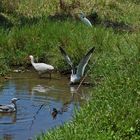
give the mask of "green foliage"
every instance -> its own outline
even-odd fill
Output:
[[[94,42],[98,42],[98,45],[96,45],[96,53],[92,60],[95,60],[96,57],[99,56],[98,60],[93,68],[91,72],[91,78],[93,78],[93,81],[97,82],[96,79],[102,77],[100,80],[100,85],[98,85],[91,90],[92,98],[78,113],[77,111],[73,121],[64,125],[63,127],[60,127],[54,131],[51,131],[36,138],[38,140],[48,140],[67,139],[71,140],[82,139],[95,139],[99,140],[106,139],[124,140],[133,139],[139,139],[140,133],[140,111],[140,76],[139,71],[140,67],[139,63],[140,59],[139,50],[139,46],[137,40],[140,35],[135,36],[135,34],[116,34],[111,30],[109,31],[104,29],[98,28],[96,32],[93,33],[96,35]]]
[[[68,19],[64,21],[57,19],[53,21],[47,19],[47,15],[56,13],[61,11],[58,1],[44,0],[36,1],[38,0],[30,0],[32,1],[23,0],[16,6],[12,8],[14,12],[9,12],[8,7],[0,11],[4,17],[15,23],[12,28],[8,29],[9,28],[4,29],[0,26],[0,74],[3,75],[13,66],[25,66],[31,63],[26,59],[30,54],[34,55],[37,61],[49,63],[55,66],[55,68],[64,70],[70,68],[64,60],[57,46],[62,46],[67,52],[75,64],[77,64],[81,58],[89,48],[95,46],[95,52],[91,58],[89,65],[90,69],[89,76],[96,86],[91,90],[92,98],[80,111],[76,113],[73,121],[53,131],[41,135],[36,139],[40,140],[47,139],[51,140],[60,139],[71,139],[75,140],[80,139],[94,139],[98,140],[107,139],[123,140],[132,139],[139,139],[140,137],[140,79],[140,33],[137,29],[130,33],[124,32],[117,32],[110,28],[106,28],[100,25],[93,26],[93,28],[89,28],[79,21],[77,20]],[[140,14],[139,2],[135,0],[124,1],[116,0],[100,0],[96,1],[92,0],[84,1],[86,0],[80,0],[81,5],[79,9],[87,13],[96,11],[103,20],[109,19],[113,21],[122,21],[127,24],[128,23],[132,24],[133,27],[137,27],[140,22],[139,20]],[[0,6],[3,7],[3,1],[7,5],[8,0],[0,1]],[[71,4],[71,0],[66,3]]]
[[[92,35],[92,31],[87,27],[84,25],[74,21],[57,22],[53,22],[48,20],[41,20],[40,22],[31,26],[30,25],[26,25],[22,27],[15,27],[13,28],[9,31],[3,31],[2,34],[3,41],[0,42],[1,49],[2,49],[4,54],[6,54],[6,58],[7,58],[9,63],[8,64],[12,66],[15,65],[22,65],[26,66],[26,64],[31,63],[24,59],[24,58],[31,54],[40,59],[38,60],[42,60],[45,62],[51,63],[60,69],[62,67],[67,68],[70,66],[64,66],[65,63],[64,59],[62,64],[62,58],[58,48],[58,46],[62,45],[66,50],[75,63],[77,63],[88,49],[93,46],[94,46],[94,41]],[[83,32],[80,31],[83,30]],[[82,33],[85,32],[84,34]]]
[[[11,0],[13,1],[9,0],[1,0],[0,4],[1,10],[0,8],[0,12],[7,13],[13,13],[11,14],[16,13],[14,12],[18,9],[19,1],[20,0]]]
[[[65,14],[66,14],[70,13],[76,17],[77,17],[77,13],[83,11],[87,14],[95,12],[97,12],[100,18],[104,20],[106,20],[117,21],[126,23],[133,24],[137,27],[140,23],[139,18],[140,9],[139,7],[140,5],[139,0],[131,0],[127,1],[119,0],[87,0],[89,1],[82,0],[78,1],[74,0],[64,0],[64,4],[63,8],[59,6],[61,5],[60,4],[59,0],[29,0],[21,0],[23,1],[15,0],[1,0],[0,5],[0,13],[2,12],[7,18],[12,20],[11,22],[16,25],[21,24],[22,19],[28,19],[31,23],[34,19],[38,19],[43,18],[48,15],[52,15],[60,13]]]
[[[7,60],[4,55],[5,54],[1,54],[0,59],[0,75],[3,76],[8,72],[9,72],[10,69],[8,63],[7,64]]]

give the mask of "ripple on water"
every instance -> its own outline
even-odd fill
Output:
[[[62,124],[67,121],[71,120],[74,112],[75,107],[79,107],[81,103],[81,100],[79,96],[81,94],[71,94],[71,90],[70,87],[65,83],[68,83],[67,78],[65,78],[58,80],[54,80],[38,79],[38,77],[33,74],[29,73],[24,73],[20,74],[14,75],[14,77],[19,77],[8,81],[0,88],[0,104],[5,104],[10,102],[11,98],[16,97],[21,99],[17,102],[17,111],[18,112],[5,114],[6,113],[0,113],[0,139],[8,139],[8,138],[12,140],[25,140],[36,135],[37,134],[41,133],[42,131],[45,132],[50,129]],[[55,118],[52,114],[53,112],[53,108],[54,108],[61,112],[60,114],[56,114]],[[85,90],[85,93],[87,93],[87,90]]]

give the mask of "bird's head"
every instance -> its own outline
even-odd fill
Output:
[[[32,62],[34,61],[34,57],[31,55],[29,55],[27,59]]]
[[[84,18],[85,16],[86,15],[82,12],[81,11],[78,15],[81,17],[79,18]]]
[[[29,55],[29,59],[32,60],[33,58],[33,56],[31,55]]]
[[[16,102],[17,101],[21,99],[17,98],[13,98],[12,97],[11,102],[15,104]]]
[[[53,108],[53,112],[57,112],[56,113],[58,112],[56,108]]]

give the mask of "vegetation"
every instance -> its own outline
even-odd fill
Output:
[[[27,67],[29,63],[25,58],[31,54],[38,58],[38,61],[43,61],[52,64],[59,70],[64,70],[70,68],[66,64],[61,55],[58,46],[62,45],[76,64],[79,60],[90,47],[95,46],[96,48],[95,52],[91,59],[89,67],[90,67],[90,71],[89,75],[96,86],[91,90],[92,98],[79,112],[77,112],[72,121],[60,127],[53,131],[49,131],[47,134],[43,134],[36,138],[37,140],[74,139],[97,139],[95,140],[108,139],[124,140],[133,139],[140,139],[140,61],[140,32],[138,25],[140,25],[140,5],[139,0],[97,0],[99,1],[91,0],[86,1],[84,0],[80,0],[78,5],[71,10],[70,5],[75,4],[75,0],[66,1],[66,4],[60,7],[59,1],[38,0],[25,0],[21,1],[15,0],[16,4],[10,4],[9,0],[1,0],[0,5],[1,9],[0,14],[1,23],[0,28],[0,74],[3,75],[7,73],[13,66],[23,67]],[[128,25],[134,30],[114,30],[114,26],[107,29],[103,24],[97,24],[90,28],[86,26],[78,20],[75,19],[77,14],[76,13],[82,10],[88,15],[94,12],[98,14],[99,18],[102,22],[106,20],[116,23],[123,23],[123,25]],[[66,15],[69,17],[64,20],[57,18],[54,20],[48,18],[49,15],[54,15],[57,14]],[[69,6],[69,10],[66,10],[65,6]]]

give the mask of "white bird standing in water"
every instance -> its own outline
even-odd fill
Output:
[[[11,101],[11,103],[6,105],[0,105],[0,112],[3,113],[8,113],[15,112],[17,109],[16,105],[16,101],[20,100],[17,98],[12,98]]]
[[[39,75],[43,74],[44,73],[49,72],[50,76],[51,79],[51,71],[54,70],[54,67],[51,65],[43,63],[36,63],[34,62],[34,58],[31,54],[29,57],[32,65],[37,72],[38,70]]]
[[[80,15],[80,18],[82,22],[85,22],[83,23],[89,26],[92,27],[92,25],[90,21],[86,18],[85,14],[81,12],[79,15]]]
[[[69,65],[71,66],[72,70],[71,71],[70,84],[74,84],[79,83],[81,79],[84,74],[84,72],[86,65],[87,65],[90,58],[95,48],[94,47],[89,50],[86,55],[82,58],[77,67],[74,67],[72,61],[71,60],[62,47],[59,47],[62,54]]]

